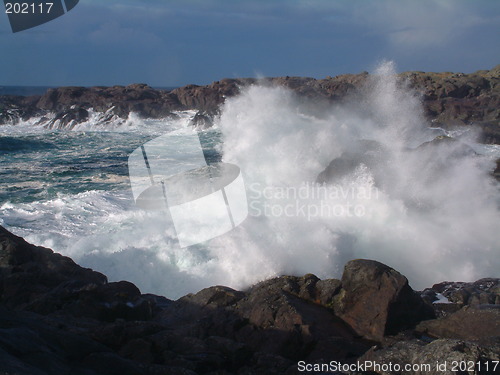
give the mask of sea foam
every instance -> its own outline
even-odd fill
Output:
[[[311,104],[284,88],[256,85],[243,89],[240,95],[226,100],[215,130],[201,132],[202,139],[222,135],[223,142],[215,146],[223,155],[223,161],[238,165],[243,173],[248,196],[249,216],[240,226],[228,233],[205,243],[181,249],[177,243],[175,229],[164,211],[143,211],[134,206],[129,189],[93,190],[73,194],[61,193],[49,199],[26,203],[3,203],[0,223],[38,245],[46,246],[71,257],[82,265],[103,272],[112,280],[131,280],[143,290],[175,298],[211,285],[221,284],[236,288],[245,288],[261,280],[278,275],[314,273],[321,278],[339,277],[346,261],[357,258],[374,259],[388,264],[407,276],[412,287],[419,289],[444,280],[470,281],[483,277],[498,277],[500,232],[499,190],[490,173],[498,156],[498,147],[477,145],[472,134],[460,140],[471,145],[485,156],[461,152],[461,142],[445,142],[416,150],[419,145],[446,131],[428,128],[418,94],[397,80],[392,63],[385,63],[371,76],[362,99],[311,112]],[[387,157],[368,164],[361,163],[329,185],[316,185],[318,176],[332,160],[354,150],[369,140],[384,149]],[[164,126],[133,118],[120,130],[155,136],[167,132],[190,132],[187,115]],[[94,123],[85,130],[98,130]]]

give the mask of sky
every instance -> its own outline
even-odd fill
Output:
[[[7,16],[3,11],[0,15],[0,85],[55,86],[125,85],[135,83],[146,83],[154,87],[168,87],[192,84],[204,85],[224,78],[270,76],[305,76],[318,78],[373,70],[382,60],[393,60],[399,71],[448,71],[468,73],[483,69],[490,69],[500,63],[500,0],[212,0],[80,0],[79,4],[65,15],[45,24],[22,32],[12,33]]]

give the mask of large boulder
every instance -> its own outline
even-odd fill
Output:
[[[23,239],[12,234],[0,226],[0,304],[12,309],[33,311],[42,314],[48,314],[60,311],[79,317],[87,317],[107,321],[113,321],[117,319],[139,319],[146,320],[152,317],[155,304],[154,301],[142,295],[136,286],[126,281],[109,283],[103,274],[79,266],[69,258],[56,253],[49,249],[31,245]]]
[[[20,237],[14,235],[0,226],[0,301],[3,305],[17,309],[22,309],[32,305],[36,305],[39,300],[45,298],[55,290],[69,288],[80,289],[93,288],[107,283],[107,278],[102,274],[79,266],[69,258],[56,253],[49,249],[41,247],[33,246]],[[53,309],[58,307],[53,305]]]
[[[370,348],[371,342],[356,337],[356,333],[344,322],[336,316],[330,306],[334,296],[340,285],[340,280],[319,280],[316,276],[308,274],[302,277],[283,276],[258,283],[246,292],[238,292],[226,287],[212,287],[179,299],[169,309],[162,311],[155,319],[177,326],[177,332],[185,336],[208,337],[214,336],[227,338],[244,345],[242,351],[261,352],[295,361],[301,358],[318,359],[333,359],[343,360],[358,356]]]
[[[334,312],[347,323],[361,336],[368,339],[379,341],[386,335],[393,335],[402,330],[411,328],[424,319],[430,319],[434,317],[433,311],[409,285],[407,279],[397,271],[381,263],[371,260],[360,259],[348,262],[345,267],[341,282],[342,286],[334,301]]]
[[[326,285],[320,285],[320,290],[316,287],[320,279],[312,275],[307,275],[303,277],[282,277],[262,282],[250,289],[246,297],[238,302],[235,307],[235,311],[252,325],[238,332],[237,338],[246,342],[252,348],[276,354],[295,360],[306,357],[311,360],[326,359],[344,360],[348,358],[356,357],[368,349],[371,343],[356,338],[356,333],[343,321],[336,316],[332,310],[321,304],[321,299],[328,300],[322,291]]]

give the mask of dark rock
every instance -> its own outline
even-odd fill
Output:
[[[488,341],[500,338],[500,306],[496,305],[498,308],[488,307],[480,308],[467,306],[458,311],[443,318],[421,322],[416,328],[417,333],[435,338],[443,338],[458,339],[470,341]]]
[[[195,294],[190,294],[180,299],[179,302],[184,303],[187,305],[193,305],[205,307],[223,307],[231,305],[235,303],[239,300],[245,296],[243,292],[236,291],[230,288],[222,286],[216,286],[214,287],[207,288]]]
[[[124,357],[132,360],[137,362],[149,364],[153,363],[154,359],[152,352],[152,343],[143,339],[139,338],[128,342],[120,349],[119,354]]]
[[[0,302],[10,308],[21,309],[26,308],[44,313],[56,310],[62,301],[59,297],[64,297],[65,292],[69,290],[91,288],[104,284],[108,281],[105,276],[97,272],[80,267],[69,258],[55,253],[49,249],[28,244],[25,240],[10,233],[0,226]],[[59,288],[62,292],[56,297],[53,292]],[[42,302],[47,300],[51,300],[50,304]]]
[[[354,260],[346,264],[342,278],[342,286],[339,293],[334,297],[334,312],[347,323],[360,335],[368,339],[379,341],[386,335],[391,335],[414,326],[422,320],[433,318],[434,314],[432,310],[410,287],[406,278],[393,269],[379,262],[368,260]]]
[[[201,337],[222,336],[243,344],[252,351],[262,351],[287,358],[298,358],[306,356],[312,358],[332,356],[336,358],[344,358],[358,355],[370,347],[366,341],[356,339],[352,330],[342,321],[334,315],[332,310],[322,304],[322,300],[326,305],[330,303],[340,282],[336,280],[321,282],[315,275],[307,275],[303,277],[292,277],[286,276],[262,282],[253,287],[247,293],[237,292],[229,288],[217,287],[207,288],[194,295],[188,295],[175,302],[171,308],[162,312],[156,317],[159,321],[175,325],[179,333]],[[245,354],[247,349],[242,349]]]
[[[424,363],[441,360],[472,360],[491,365],[500,354],[499,310],[491,301],[497,302],[498,279],[483,279],[473,283],[440,283],[422,292],[427,304],[409,287],[406,278],[389,267],[375,261],[359,260],[348,262],[341,280],[321,280],[311,274],[300,277],[283,276],[261,282],[244,292],[221,286],[211,287],[174,301],[158,296],[141,294],[137,286],[125,281],[108,283],[104,275],[80,267],[69,259],[44,248],[31,245],[0,227],[0,373],[83,375],[134,374],[154,375],[233,374],[298,374],[297,363],[301,359],[309,363],[328,363],[335,360],[345,363],[372,360],[382,363]],[[450,297],[465,292],[462,303],[468,305],[439,319],[421,321],[432,316],[431,303],[439,293]]]
[[[206,86],[189,85],[170,91],[156,90],[144,84],[108,87],[64,87],[48,90],[44,95],[28,97],[16,96],[0,96],[0,124],[15,123],[20,120],[42,115],[55,121],[51,113],[56,113],[60,124],[71,126],[86,119],[83,113],[75,114],[72,108],[87,111],[91,108],[95,111],[125,119],[132,111],[145,118],[162,118],[172,116],[174,111],[192,109],[200,111],[194,120],[194,125],[202,127],[210,126],[221,105],[227,98],[239,94],[242,88],[256,83],[283,86],[291,90],[317,108],[359,100],[370,85],[370,75],[364,72],[359,74],[349,74],[321,79],[302,77],[280,77],[257,80],[248,78],[220,80]],[[401,84],[407,84],[420,93],[425,113],[429,123],[446,128],[461,126],[478,126],[481,130],[481,140],[486,143],[500,143],[500,68],[498,66],[489,71],[480,71],[470,74],[409,72],[398,74]]]
[[[10,308],[25,309],[43,314],[47,314],[59,310],[64,310],[74,315],[109,321],[117,319],[124,319],[131,320],[135,319],[146,320],[153,316],[154,303],[147,298],[142,298],[140,291],[131,283],[125,281],[108,284],[105,276],[97,272],[80,267],[70,259],[45,248],[32,246],[19,237],[15,236],[0,227],[0,292],[1,302]]]
[[[500,159],[497,159],[496,162],[496,167],[492,174],[497,180],[500,180]]]
[[[315,300],[315,284],[318,280],[314,275],[307,275],[303,278],[285,277],[266,281],[257,285],[250,290],[247,297],[238,302],[235,310],[251,324],[239,331],[237,337],[248,344],[251,348],[282,356],[290,359],[305,358],[320,358],[343,359],[356,356],[365,351],[369,346],[367,342],[355,339],[355,333],[329,309],[313,301]]]
[[[434,308],[437,317],[446,317],[458,311],[465,306],[472,306],[476,307],[496,305],[500,307],[500,279],[492,278],[484,278],[471,283],[461,282],[443,282],[435,285],[430,288],[424,290],[421,294],[422,298]],[[438,294],[447,299],[447,303],[435,303],[438,299]]]
[[[415,340],[397,343],[392,346],[381,349],[373,348],[361,357],[358,362],[367,366],[371,363],[371,367],[367,367],[367,373],[374,374],[394,375],[398,374],[413,375],[427,374],[431,375],[464,374],[470,373],[493,374],[494,361],[498,362],[498,355],[500,348],[499,344],[489,347],[485,347],[474,343],[458,340],[440,339],[427,344],[424,342]],[[477,367],[481,365],[481,372]],[[375,364],[379,365],[376,369]]]
[[[166,325],[155,322],[147,321],[117,321],[112,323],[94,325],[88,328],[87,332],[90,338],[101,344],[105,345],[113,350],[118,351],[122,350],[128,343],[140,339],[144,339],[151,343],[160,344],[153,339],[158,335],[166,334],[169,338],[175,336],[168,330]]]
[[[315,301],[316,301],[325,306],[333,308],[334,297],[340,290],[342,284],[340,280],[332,279],[327,279],[325,280],[319,280],[316,284],[316,297]]]
[[[213,126],[213,119],[215,115],[204,111],[198,111],[192,119],[191,121],[191,125],[197,128],[201,129],[205,129],[209,128]]]
[[[56,116],[48,121],[45,126],[51,129],[72,129],[76,125],[80,123],[84,122],[88,120],[89,114],[87,110],[83,108],[70,108],[69,110],[65,110],[56,114]]]
[[[256,79],[223,79],[223,80],[215,82],[207,86],[188,85],[174,90],[170,93],[177,98],[180,104],[186,108],[195,109],[211,112],[217,111],[220,105],[224,102],[225,98],[234,96],[240,93],[240,88],[256,82]]]
[[[27,96],[29,97],[10,95],[0,96],[0,125],[5,124],[17,124],[21,120],[25,120],[42,115],[44,112],[36,107],[36,103],[40,97],[36,96]]]
[[[279,356],[264,352],[256,352],[250,362],[248,367],[244,367],[238,371],[238,374],[247,375],[273,375],[290,374],[295,372],[289,372],[289,369],[296,366],[296,363]]]
[[[151,300],[142,297],[140,291],[134,284],[125,281],[121,281],[98,286],[90,290],[81,291],[73,296],[75,303],[69,303],[61,308],[76,315],[89,317],[100,320],[112,322],[118,319],[133,320],[146,320],[151,319],[153,315],[154,305]]]
[[[105,352],[103,353],[93,353],[86,357],[82,363],[83,367],[90,369],[96,373],[110,375],[147,375],[148,373],[147,368],[141,366],[137,363],[131,360],[125,359],[114,353]]]
[[[10,311],[0,307],[0,373],[5,373],[34,374],[94,374],[86,369],[75,365],[92,353],[98,353],[110,352],[110,349],[86,337],[81,335],[81,331],[77,333],[70,332],[63,325],[60,319],[41,318],[38,314],[20,311]]]
[[[500,305],[500,279],[494,278],[484,278],[471,283],[459,282],[443,282],[432,286],[431,290],[441,294],[447,298],[451,302],[456,303],[462,306],[468,305],[491,304],[495,304]]]

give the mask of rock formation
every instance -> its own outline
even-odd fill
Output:
[[[200,111],[200,116],[194,121],[202,120],[202,126],[210,126],[210,120],[218,111],[225,98],[237,95],[241,88],[256,83],[257,79],[224,79],[205,86],[189,85],[169,91],[154,89],[144,84],[135,84],[124,87],[120,86],[108,87],[62,87],[48,90],[44,95],[28,97],[16,96],[0,96],[0,124],[15,123],[21,119],[43,116],[48,117],[41,122],[48,127],[70,127],[87,120],[89,109],[102,114],[100,121],[105,122],[113,116],[126,119],[131,111],[145,118],[161,118],[172,116],[175,111],[190,109]],[[500,65],[491,70],[479,71],[472,74],[409,72],[399,74],[400,81],[406,83],[420,94],[426,116],[430,123],[447,128],[453,126],[476,125],[482,129],[482,141],[486,143],[500,143]],[[354,100],[364,89],[371,76],[365,72],[358,74],[348,74],[320,79],[297,77],[282,77],[261,79],[259,83],[278,85],[289,88],[300,96],[311,99],[316,105],[339,103],[349,100]]]
[[[143,294],[132,284],[126,281],[110,282],[100,273],[80,267],[71,260],[48,249],[31,245],[0,226],[0,374],[116,375],[273,374],[299,374],[298,363],[323,364],[335,361],[345,364],[366,363],[432,363],[448,361],[474,361],[492,369],[500,355],[500,279],[485,279],[472,283],[440,283],[419,294],[411,289],[406,278],[390,267],[371,260],[354,260],[347,263],[341,280],[321,280],[310,274],[301,277],[283,276],[261,282],[242,292],[227,287],[215,286],[173,301],[160,296]],[[439,295],[447,296],[452,303],[433,303]],[[376,374],[397,374],[389,371],[372,371]],[[421,373],[416,371],[404,371],[405,375]],[[432,374],[452,373],[432,370]]]

